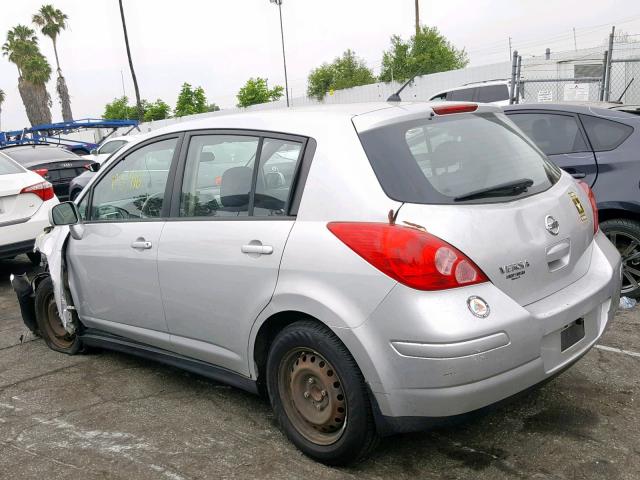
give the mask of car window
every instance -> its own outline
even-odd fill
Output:
[[[446,92],[434,96],[429,100],[434,101],[446,100],[447,93]]]
[[[29,146],[9,149],[5,153],[11,158],[20,164],[31,163],[38,161],[42,161],[68,159],[72,160],[81,158],[79,156],[68,150],[63,148],[46,146]]]
[[[185,217],[242,216],[248,216],[251,186],[253,179],[253,165],[256,155],[259,141],[258,137],[234,135],[199,135],[191,138],[188,151],[181,193],[179,216]]]
[[[509,99],[509,90],[506,84],[501,84],[499,85],[490,85],[478,87],[475,101],[483,103],[488,103],[493,102],[504,101]]]
[[[170,167],[177,142],[175,138],[160,141],[140,148],[127,155],[111,168],[94,186],[90,215],[90,220],[108,221],[137,220],[160,217],[164,199],[166,185]]]
[[[476,88],[468,88],[456,90],[451,91],[446,93],[446,101],[474,101],[474,97]]]
[[[20,173],[24,173],[24,170],[18,165],[12,161],[0,154],[0,175],[13,174]]]
[[[110,154],[120,149],[124,144],[125,146],[126,141],[120,140],[112,140],[114,141],[109,141],[105,143],[99,148],[98,153],[101,154]]]
[[[77,205],[77,206],[81,220],[84,221],[88,219],[89,208],[88,210],[88,208],[90,195],[86,194],[82,199]]]
[[[287,140],[273,139],[266,138],[263,143],[260,158],[260,165],[256,182],[254,209],[254,216],[270,216],[285,215],[288,210],[290,193],[302,149],[302,143]]]
[[[545,158],[522,133],[509,122],[504,114],[484,113],[436,116],[429,120],[420,119],[400,121],[359,133],[365,151],[385,193],[392,199],[403,202],[429,204],[455,204],[462,201],[491,202],[504,201],[535,194],[551,187],[560,177],[561,171]],[[504,185],[517,184],[527,182],[527,189],[505,194],[504,189],[495,188]],[[480,198],[464,199],[483,190],[496,191]]]
[[[625,140],[629,137],[633,131],[633,127],[617,122],[602,118],[589,115],[579,115],[582,121],[592,146],[595,151],[603,151],[612,150],[616,148]]]
[[[572,153],[590,151],[579,127],[576,116],[568,115],[544,113],[513,113],[508,116],[524,133],[528,135],[545,154],[550,155]]]

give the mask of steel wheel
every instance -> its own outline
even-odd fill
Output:
[[[57,347],[61,349],[67,349],[71,347],[75,340],[75,336],[70,334],[65,330],[58,312],[58,310],[53,293],[51,293],[45,300],[45,309],[44,328],[51,342]]]
[[[622,258],[622,272],[623,276],[621,293],[624,295],[640,288],[640,243],[636,237],[628,233],[617,230],[609,230],[604,232],[608,238],[618,250]]]
[[[342,388],[342,382],[335,369],[323,356],[313,350],[296,348],[288,352],[282,359],[279,366],[278,377],[278,386],[283,405],[287,415],[298,432],[308,440],[318,445],[331,445],[340,439],[346,427],[347,421],[347,411],[346,396]]]

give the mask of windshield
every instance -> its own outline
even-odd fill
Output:
[[[546,190],[556,183],[560,176],[560,170],[554,165],[501,113],[475,113],[446,115],[395,123],[360,133],[362,144],[381,185],[387,195],[397,201],[428,204],[479,203],[507,201],[531,195]],[[518,188],[504,188],[514,184]]]

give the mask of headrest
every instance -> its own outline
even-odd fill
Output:
[[[220,191],[221,202],[224,207],[238,207],[248,205],[249,201],[249,193],[251,189],[253,170],[248,167],[232,167],[224,172],[222,176]]]

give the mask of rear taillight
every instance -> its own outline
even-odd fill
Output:
[[[51,183],[45,181],[23,188],[20,192],[20,194],[34,194],[41,198],[44,201],[50,200],[55,196],[54,191]]]
[[[582,189],[584,190],[588,197],[591,207],[593,213],[593,217],[594,225],[593,224],[594,231],[594,235],[598,232],[599,226],[599,218],[597,205],[594,193],[590,187],[586,182],[578,180],[577,182]]]
[[[33,170],[34,172],[43,177],[44,177],[47,175],[48,171],[48,169],[44,168],[41,168]]]
[[[488,281],[486,275],[464,254],[443,240],[428,233],[414,228],[381,223],[333,222],[328,224],[328,229],[352,250],[372,265],[390,277],[407,286],[420,290],[442,290],[480,283]]]
[[[441,115],[457,113],[463,113],[472,112],[478,109],[478,105],[472,103],[452,104],[445,104],[434,106],[433,105],[432,109],[436,114]]]

